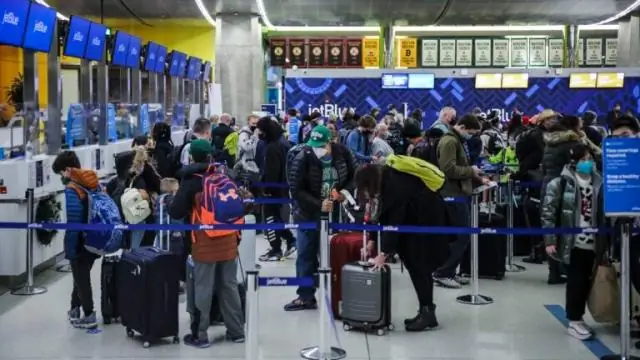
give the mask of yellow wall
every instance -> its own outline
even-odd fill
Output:
[[[196,19],[149,20],[150,26],[143,25],[136,21],[125,19],[106,19],[105,24],[113,30],[122,30],[141,38],[144,42],[153,41],[168,47],[169,51],[178,50],[191,56],[195,56],[207,61],[215,62],[215,30],[209,23]],[[14,48],[0,45],[0,104],[5,104],[7,99],[6,92],[14,78],[23,72],[22,49]],[[47,55],[43,54],[37,54],[39,82],[39,99],[40,107],[46,107],[47,101]],[[62,63],[79,64],[79,59],[62,57]],[[13,112],[10,108],[1,114],[3,118],[10,118]]]

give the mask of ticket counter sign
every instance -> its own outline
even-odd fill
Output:
[[[403,68],[413,68],[417,67],[417,39],[413,38],[407,38],[405,39],[398,39],[398,46],[397,55],[398,62],[397,66]]]
[[[363,39],[363,43],[362,62],[364,68],[380,68],[380,38],[367,38],[369,37]]]
[[[640,215],[640,138],[609,138],[604,140],[603,151],[603,183],[604,211],[606,216],[611,217],[619,217],[624,216],[635,217]]]

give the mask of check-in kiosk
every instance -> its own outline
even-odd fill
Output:
[[[185,97],[184,78],[186,74],[187,66],[187,55],[175,50],[171,52],[169,64],[167,71],[171,79],[170,99],[171,113],[171,124],[173,129],[184,129],[187,125],[187,113],[185,105]]]

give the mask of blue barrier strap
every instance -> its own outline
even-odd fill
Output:
[[[288,198],[253,198],[251,199],[245,199],[244,201],[245,203],[260,204],[288,204],[292,203],[292,200]]]
[[[448,203],[468,203],[470,202],[470,198],[466,197],[443,197],[443,200]]]
[[[259,286],[264,287],[288,287],[292,286],[299,287],[297,286],[306,287],[314,287],[314,279],[311,277],[304,277],[300,278],[294,277],[259,277],[258,282]]]
[[[329,226],[334,230],[361,231],[378,232],[376,231],[388,232],[411,233],[436,234],[485,234],[506,235],[510,234],[519,235],[539,235],[562,234],[599,233],[605,233],[611,231],[611,229],[605,228],[600,229],[594,228],[482,228],[460,227],[443,227],[421,226],[386,226],[358,224],[339,224],[333,223]]]
[[[293,224],[285,223],[257,224],[244,224],[240,225],[236,224],[202,225],[180,224],[116,224],[118,225],[105,224],[40,223],[36,224],[18,223],[9,223],[13,225],[18,225],[21,227],[9,227],[3,226],[8,223],[0,223],[0,229],[5,228],[24,228],[65,230],[80,231],[106,231],[116,229],[127,231],[133,231],[137,230],[144,231],[155,231],[159,230],[168,231],[187,231],[210,230],[282,230],[291,229],[310,230],[317,229],[318,224],[309,222],[307,223],[297,223]]]
[[[514,181],[514,186],[518,186],[528,188],[538,188],[542,187],[542,182],[524,181],[516,181],[515,183]]]

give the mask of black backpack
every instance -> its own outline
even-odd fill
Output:
[[[437,138],[433,144],[430,143],[429,140],[424,139],[418,142],[415,146],[411,154],[411,156],[419,158],[432,164],[438,167],[437,149],[440,138]]]
[[[190,143],[190,140],[189,142],[185,142],[181,145],[174,146],[173,150],[169,156],[169,160],[171,165],[171,169],[170,172],[172,176],[173,177],[177,177],[176,176],[178,172],[182,167],[181,159],[181,155],[186,145]]]

